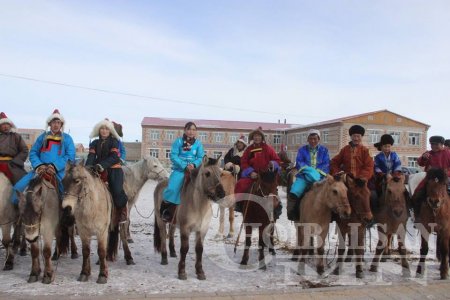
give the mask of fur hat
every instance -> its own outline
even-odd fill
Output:
[[[351,126],[349,130],[349,134],[350,136],[354,134],[362,134],[360,135],[364,136],[365,130],[362,126],[358,125],[355,125]]]
[[[235,142],[235,145],[239,142],[243,143],[246,148],[247,146],[247,141],[246,143],[244,135],[241,135],[239,139]]]
[[[47,118],[46,123],[46,130],[49,127],[51,122],[56,119],[61,121],[62,123],[61,131],[63,131],[64,130],[65,120],[63,116],[60,113],[58,109],[55,109],[51,115]]]
[[[382,146],[387,144],[394,145],[394,141],[393,137],[389,134],[383,134],[380,139],[380,142],[375,143],[374,145],[380,152]]]
[[[100,135],[100,129],[105,126],[106,127],[110,130],[110,132],[113,136],[114,137],[119,140],[120,138],[119,134],[117,132],[114,127],[113,123],[107,119],[104,119],[95,125],[89,137],[92,139],[92,138],[99,137]]]
[[[429,142],[430,144],[433,143],[437,143],[444,144],[445,142],[445,138],[441,136],[432,136],[429,138]]]
[[[247,140],[252,141],[255,134],[258,134],[262,136],[262,141],[265,142],[265,136],[263,130],[262,132],[262,127],[258,127],[258,128],[249,133],[249,139]]]
[[[450,147],[450,139],[446,139],[444,143],[444,146]]]
[[[0,115],[0,125],[3,124],[7,123],[10,124],[12,129],[16,129],[16,127],[12,121],[12,120],[8,118],[4,112],[1,112]]]
[[[308,137],[311,135],[317,135],[320,140],[320,131],[316,129],[310,129],[308,132]]]
[[[112,122],[116,131],[121,138],[123,137],[122,125],[119,123],[117,123],[113,121]]]

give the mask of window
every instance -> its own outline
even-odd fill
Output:
[[[171,151],[170,149],[166,149],[165,152],[165,157],[166,159],[170,159],[170,155]]]
[[[233,133],[229,135],[229,142],[232,144],[236,143],[239,138],[239,134]]]
[[[198,137],[201,142],[206,142],[207,140],[207,132],[198,132]]]
[[[420,133],[409,133],[408,142],[409,145],[418,146],[420,146]]]
[[[322,131],[321,136],[321,142],[324,143],[328,143],[328,139],[329,133],[328,131]]]
[[[159,149],[150,149],[150,153],[149,153],[151,157],[153,157],[158,158],[159,156]]]
[[[30,140],[30,134],[22,133],[20,134],[24,140]]]
[[[382,131],[378,130],[368,130],[368,137],[369,141],[368,142],[373,144],[379,142],[382,134]]]
[[[408,167],[419,167],[418,163],[417,162],[418,157],[408,157]]]
[[[215,133],[214,134],[214,141],[217,143],[223,143],[224,139],[224,133],[217,132]]]
[[[281,144],[281,135],[279,134],[274,134],[273,137],[273,144]]]
[[[399,145],[400,143],[400,132],[396,132],[392,131],[387,133],[389,134],[393,137],[394,141],[395,146],[396,145]]]
[[[295,143],[293,144],[297,145],[301,144],[301,134],[297,133],[296,135],[295,133]]]
[[[158,130],[151,130],[150,133],[150,139],[153,140],[159,140],[160,137],[159,132]]]
[[[307,139],[308,135],[308,133],[305,133],[301,134],[301,144],[306,144],[308,143]]]
[[[214,151],[213,153],[213,157],[216,159],[223,154],[222,153],[221,151]]]
[[[166,140],[169,141],[173,141],[175,138],[175,131],[167,131],[166,134]]]

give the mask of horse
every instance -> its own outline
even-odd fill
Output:
[[[42,235],[43,244],[44,274],[43,273],[42,283],[48,284],[54,281],[54,272],[51,260],[51,249],[53,238],[57,237],[56,233],[58,229],[60,209],[60,203],[58,195],[56,178],[54,175],[46,177],[48,175],[40,176],[38,175],[31,180],[24,193],[18,193],[19,203],[19,209],[25,231],[25,238],[30,243],[32,260],[32,266],[28,281],[29,283],[37,281],[41,272],[39,258],[40,251],[38,239]]]
[[[336,221],[339,229],[339,241],[337,265],[333,272],[334,275],[339,275],[343,266],[344,254],[346,246],[345,243],[345,238],[348,233],[349,243],[346,262],[350,261],[354,252],[356,255],[356,278],[363,278],[364,276],[362,265],[362,261],[364,253],[364,239],[365,227],[372,222],[373,216],[370,207],[370,191],[368,188],[366,183],[362,186],[357,185],[351,175],[346,175],[346,183],[348,190],[348,197],[351,207],[351,215],[349,219],[343,219],[338,217]]]
[[[397,234],[398,238],[398,247],[401,258],[402,271],[403,277],[410,277],[410,268],[406,257],[407,253],[404,243],[406,234],[406,223],[408,218],[407,207],[408,197],[405,193],[405,177],[402,173],[399,177],[392,177],[389,173],[385,179],[381,196],[379,198],[379,209],[373,211],[375,221],[377,222],[378,238],[377,248],[370,267],[370,272],[377,272],[381,255],[389,255],[389,242],[394,234]]]
[[[107,283],[108,273],[108,269],[106,259],[107,249],[108,233],[111,221],[111,215],[113,203],[111,195],[107,187],[100,178],[91,174],[81,163],[75,166],[68,165],[66,172],[71,180],[65,181],[65,193],[62,205],[66,222],[70,223],[76,220],[78,232],[82,243],[82,250],[83,260],[82,269],[78,281],[86,282],[91,274],[90,257],[90,243],[92,235],[96,235],[97,239],[97,251],[99,258],[100,271],[98,276],[97,283],[102,284]]]
[[[318,235],[320,238],[318,249],[318,260],[316,265],[317,273],[321,276],[324,272],[324,242],[329,229],[329,224],[331,220],[332,211],[336,213],[343,219],[351,217],[351,208],[347,196],[347,187],[345,186],[344,179],[339,176],[333,177],[328,174],[325,179],[315,183],[305,195],[302,200],[299,208],[300,212],[300,221],[295,223],[297,234],[297,246],[299,247],[301,255],[299,260],[298,273],[304,275],[305,261],[305,257],[308,251],[311,246],[310,242],[314,235]],[[302,231],[299,227],[304,227]],[[314,225],[312,229],[310,225]]]
[[[220,181],[221,169],[219,168],[220,156],[216,159],[210,158],[205,155],[200,166],[190,172],[190,180],[184,184],[181,193],[181,201],[176,210],[176,223],[180,230],[180,238],[181,242],[180,253],[180,258],[178,266],[178,278],[181,280],[186,280],[185,262],[187,253],[189,249],[189,239],[190,233],[194,231],[196,234],[196,261],[195,265],[197,278],[204,281],[206,278],[202,265],[203,242],[208,229],[212,215],[212,209],[210,200],[216,202],[225,196],[225,192]],[[161,252],[163,265],[165,246],[166,225],[162,221],[158,213],[155,213],[155,229],[154,244],[156,252]],[[162,192],[167,182],[163,181],[158,184],[155,190],[155,210],[158,211],[163,200],[162,196]]]
[[[423,277],[425,270],[425,260],[428,253],[428,241],[429,235],[433,232],[437,232],[437,245],[436,252],[441,262],[441,266],[440,270],[441,274],[441,279],[447,278],[448,264],[448,244],[449,226],[448,222],[450,209],[449,208],[447,190],[447,175],[443,169],[432,168],[426,172],[426,188],[427,200],[422,203],[419,218],[421,223],[416,223],[416,227],[418,228],[421,235],[421,243],[419,263],[416,270],[416,277]],[[442,265],[446,261],[446,266]]]
[[[219,227],[217,235],[216,233],[216,238],[224,238],[224,229],[225,209],[228,208],[229,216],[229,221],[230,225],[229,229],[229,233],[226,238],[232,238],[234,235],[234,207],[235,203],[234,190],[236,182],[236,176],[232,173],[228,171],[223,170],[221,174],[220,180],[225,191],[225,198],[218,202],[220,212]]]
[[[157,180],[161,180],[166,179],[170,176],[166,170],[158,159],[153,157],[147,156],[135,163],[130,165],[126,165],[122,167],[124,174],[124,190],[128,198],[128,214],[129,218],[127,224],[127,242],[132,243],[133,241],[130,232],[130,213],[131,209],[136,203],[139,198],[139,193],[142,187],[148,179]]]
[[[251,238],[254,224],[258,227],[259,237],[258,243],[259,247],[259,268],[264,270],[266,269],[264,249],[265,247],[265,241],[269,241],[269,252],[275,256],[273,237],[275,219],[273,215],[273,211],[280,203],[277,190],[278,184],[278,170],[275,169],[271,162],[267,170],[258,171],[258,178],[253,184],[250,190],[249,199],[242,200],[243,214],[243,226],[245,226],[245,246],[240,265],[244,266],[248,264],[249,256],[249,251],[251,244]]]
[[[6,251],[6,259],[3,270],[12,270],[14,266],[14,258],[19,246],[22,229],[22,227],[19,221],[19,210],[15,208],[11,201],[12,187],[10,180],[2,173],[0,171],[0,215],[2,235],[2,243]],[[21,255],[26,255],[26,244],[21,244]],[[11,235],[11,230],[14,229],[12,238]]]
[[[426,172],[418,172],[420,173],[411,174],[409,175],[408,184],[407,182],[408,191],[411,197],[414,194],[415,190],[420,183],[426,176]]]

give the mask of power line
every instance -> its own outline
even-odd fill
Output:
[[[52,81],[9,74],[0,73],[0,76],[11,78],[24,80],[55,85],[92,91],[104,93],[120,95],[144,99],[155,101],[176,103],[181,104],[185,104],[208,107],[220,109],[224,109],[240,111],[271,115],[284,116],[288,116],[302,118],[321,118],[321,116],[315,116],[309,115],[309,116],[286,113],[271,112],[258,110],[254,110],[237,107],[225,106],[212,104],[208,104],[197,102],[181,100],[159,97],[148,96],[125,92],[96,88],[89,87],[66,83]]]

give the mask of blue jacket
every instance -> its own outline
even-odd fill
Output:
[[[381,152],[375,156],[374,165],[374,169],[375,173],[377,173],[381,172],[385,174],[391,173],[397,171],[401,171],[401,162],[396,152],[390,152],[390,156],[386,159],[386,157],[383,152]]]
[[[204,150],[203,146],[197,138],[189,151],[183,151],[183,138],[179,137],[173,142],[171,150],[170,157],[172,164],[172,170],[179,171],[184,171],[188,164],[194,164],[198,168],[202,162],[204,154]]]
[[[328,150],[326,147],[319,144],[317,147],[316,161],[316,165],[315,169],[322,175],[322,177],[329,173],[330,160]],[[297,176],[300,176],[302,170],[307,167],[311,167],[311,156],[309,151],[310,147],[309,145],[305,145],[298,150],[296,161],[296,167],[299,172]]]
[[[64,177],[66,162],[68,161],[75,162],[75,158],[76,148],[70,135],[63,133],[60,135],[54,136],[49,132],[45,132],[39,136],[33,145],[30,151],[30,161],[34,170],[42,164],[51,164],[56,168],[58,180],[60,180]]]
[[[126,159],[126,150],[124,146],[122,141],[119,138],[118,142],[118,146],[120,155],[120,159],[123,161],[127,160]]]

